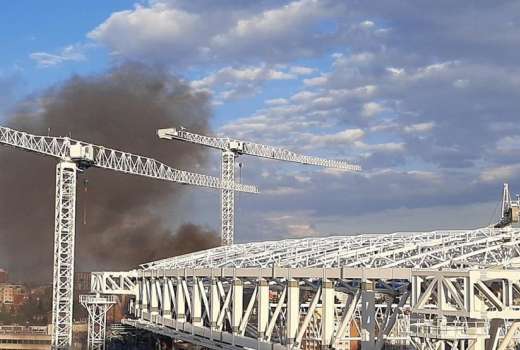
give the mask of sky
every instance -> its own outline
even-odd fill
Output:
[[[47,2],[22,0],[6,2],[0,15],[2,53],[0,60],[0,114],[7,115],[16,102],[63,81],[74,74],[86,75],[104,71],[121,62],[134,61],[166,67],[196,90],[209,92],[213,109],[212,134],[284,147],[306,154],[361,163],[365,171],[356,174],[241,156],[240,181],[260,186],[261,195],[238,194],[236,242],[322,235],[482,227],[495,221],[503,182],[509,182],[513,192],[520,189],[520,3],[515,1],[429,2],[405,1],[340,1],[318,0],[274,1],[205,0],[95,1],[81,2],[59,1]],[[182,211],[187,221],[203,224],[219,230],[219,197],[195,190]],[[206,173],[219,175],[219,155],[213,151]]]

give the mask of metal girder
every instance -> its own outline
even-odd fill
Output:
[[[92,166],[130,174],[179,183],[219,189],[225,187],[218,178],[206,175],[179,170],[168,166],[154,159],[133,154],[68,138],[43,136],[35,135],[0,126],[0,143],[64,160],[77,161],[82,166]],[[236,191],[252,193],[259,193],[255,186],[232,183],[230,188]]]
[[[160,301],[156,303],[139,303],[134,314],[138,321],[129,321],[135,326],[195,343],[210,342],[225,349],[252,348],[258,349],[314,347],[344,349],[353,341],[361,341],[364,348],[378,350],[388,345],[438,349],[448,347],[463,349],[483,350],[487,341],[493,343],[485,349],[504,349],[515,344],[520,328],[520,291],[515,289],[520,282],[520,271],[484,269],[476,270],[449,270],[394,268],[237,268],[202,268],[139,271],[139,277],[144,289],[150,291],[149,299]],[[210,316],[199,318],[200,312],[187,311],[182,317],[168,317],[168,304],[160,302],[161,289],[167,284],[157,285],[155,276],[161,276],[177,288],[182,285],[186,300],[198,305],[207,304],[205,314]],[[490,320],[510,320],[494,328],[490,329]],[[359,335],[350,333],[352,329],[357,329]],[[204,302],[204,297],[212,299],[211,303]],[[243,303],[248,306],[244,314]],[[495,334],[491,340],[489,334]]]
[[[222,153],[221,170],[221,174],[222,184],[228,188],[222,188],[221,203],[221,246],[229,246],[233,244],[235,219],[234,215],[235,191],[231,189],[235,181],[235,154],[232,152],[226,151]]]
[[[77,167],[75,163],[63,161],[57,165],[56,172],[56,192],[55,215],[54,256],[53,279],[53,296],[52,317],[53,323],[52,344],[54,349],[69,349],[72,344],[73,291],[74,263],[75,223],[76,188],[76,177]]]
[[[326,348],[350,341],[351,337],[345,330],[350,328],[352,323],[359,322],[359,315],[352,315],[358,303],[359,290],[362,281],[373,281],[374,291],[393,300],[395,290],[378,282],[397,278],[403,281],[411,281],[412,271],[408,269],[327,269],[298,269],[282,268],[273,270],[263,269],[216,269],[181,269],[154,271],[141,271],[138,276],[142,289],[151,293],[136,303],[134,310],[135,321],[125,321],[138,327],[194,343],[211,342],[219,347],[232,349],[241,348],[269,349],[287,347],[294,349],[311,344],[324,344]],[[375,322],[369,339],[392,339],[391,331],[404,304],[408,297],[405,293],[398,303],[386,303],[387,312],[379,312],[377,327]],[[169,299],[175,299],[172,290],[176,291],[178,309],[180,300],[191,300],[192,307],[171,313]],[[341,287],[345,283],[350,284],[352,294]],[[203,318],[201,312],[201,305],[206,305]],[[158,278],[165,279],[166,283],[158,283]],[[337,322],[336,317],[341,317],[344,322]],[[169,294],[168,303],[163,296]],[[179,297],[180,289],[184,295]]]
[[[174,169],[154,159],[91,144],[68,138],[35,135],[0,126],[0,143],[27,151],[34,152],[59,159],[56,176],[56,207],[54,253],[53,296],[53,307],[52,311],[53,325],[52,344],[55,349],[68,349],[72,344],[72,322],[75,216],[76,184],[76,172],[91,167],[102,168],[124,173],[173,182],[219,189],[226,188],[232,192],[237,191],[253,193],[258,193],[257,187],[227,182],[224,186],[220,179],[205,175]],[[130,288],[129,281],[123,280],[120,290]],[[106,282],[99,286],[107,287]]]
[[[117,297],[111,295],[103,296],[99,295],[80,295],[80,303],[87,309],[89,317],[88,320],[88,350],[105,350],[106,326],[106,315],[108,311],[113,305],[117,303]]]
[[[203,267],[269,267],[273,266],[286,267],[334,267],[338,266],[357,267],[388,267],[439,268],[443,267],[466,268],[476,266],[509,265],[520,258],[520,228],[484,228],[474,230],[440,231],[412,233],[398,233],[382,235],[363,235],[283,240],[279,241],[256,242],[216,248],[152,262],[141,265],[142,269],[186,268]]]
[[[232,245],[234,240],[234,203],[235,201],[234,192],[231,185],[235,183],[235,158],[241,155],[248,155],[277,160],[292,162],[309,165],[313,165],[339,169],[350,171],[361,171],[361,166],[344,161],[326,159],[299,154],[282,148],[227,138],[212,137],[189,132],[182,128],[178,129],[172,128],[167,129],[161,129],[157,131],[158,136],[163,139],[174,139],[201,145],[217,149],[222,151],[221,172],[221,181],[226,187],[222,189],[221,208],[221,222],[222,226],[221,235],[222,246]]]
[[[137,269],[132,271],[124,272],[91,272],[91,292],[101,294],[128,295],[135,295],[137,292],[137,286],[136,282],[137,274]]]
[[[158,130],[158,137],[166,139],[176,139],[188,142],[202,145],[224,151],[231,151],[240,154],[248,155],[278,160],[293,162],[310,165],[314,165],[351,171],[361,171],[361,166],[340,160],[333,160],[304,155],[293,152],[283,148],[266,145],[245,141],[228,138],[213,137],[192,133],[182,129],[169,128],[171,129],[162,129]]]

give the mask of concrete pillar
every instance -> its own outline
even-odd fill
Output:
[[[198,278],[194,277],[193,279],[192,294],[192,324],[195,326],[201,327],[203,325],[202,318],[202,304],[201,293],[204,292],[199,289]]]
[[[234,334],[238,334],[240,324],[242,319],[243,311],[243,282],[239,279],[234,279],[233,284],[233,288],[232,311],[232,330]]]
[[[329,280],[324,280],[322,283],[322,343],[322,349],[329,349],[331,345],[334,329],[335,313],[334,315],[335,307],[335,292],[333,282]]]
[[[140,314],[141,318],[143,315],[143,311],[149,312],[149,286],[148,282],[144,277],[141,281],[142,296],[142,300]]]
[[[158,315],[159,311],[159,303],[158,296],[159,290],[157,290],[156,280],[155,278],[151,278],[150,285],[150,314],[153,316]]]
[[[258,283],[257,309],[258,329],[258,338],[263,340],[269,320],[269,285],[267,280],[263,279],[259,279],[257,283]]]
[[[162,284],[162,290],[163,294],[162,301],[163,301],[162,306],[162,316],[167,319],[171,319],[172,317],[172,308],[171,295],[168,286],[168,279],[167,277],[163,277]]]
[[[368,281],[362,282],[361,303],[361,346],[363,350],[371,350],[375,349],[375,291],[374,293],[372,282]]]
[[[218,279],[214,278],[211,280],[210,293],[210,299],[211,297],[210,305],[210,320],[211,328],[215,330],[218,330],[217,323],[221,307],[220,302],[220,298],[217,284],[217,280]]]
[[[299,284],[297,280],[292,279],[287,282],[288,284],[288,293],[287,316],[287,332],[288,344],[291,345],[294,343],[297,333],[300,321],[300,317],[299,313],[300,309],[299,290]]]
[[[182,277],[177,277],[176,294],[176,298],[177,316],[176,318],[178,322],[185,322],[185,295],[184,290],[182,286]]]

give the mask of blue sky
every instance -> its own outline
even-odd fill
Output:
[[[259,185],[265,194],[256,199],[241,198],[238,240],[362,232],[472,227],[490,224],[503,181],[509,181],[513,190],[520,187],[520,105],[520,5],[515,1],[456,3],[449,1],[422,3],[402,1],[369,2],[318,0],[270,1],[208,1],[152,0],[139,2],[127,1],[52,2],[26,1],[7,2],[3,7],[0,35],[3,49],[0,58],[0,110],[7,114],[16,101],[61,82],[73,74],[88,75],[102,72],[121,61],[138,61],[166,66],[194,89],[211,93],[214,117],[211,122],[214,133],[282,146],[309,154],[357,160],[365,167],[365,173],[356,175],[246,159],[245,180]],[[218,229],[218,216],[214,215],[218,200],[197,193],[186,206],[208,215],[193,215],[192,220]],[[207,172],[219,172],[216,160]]]

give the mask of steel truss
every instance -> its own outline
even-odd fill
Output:
[[[112,295],[107,296],[93,295],[80,295],[80,302],[87,310],[89,315],[88,324],[88,350],[105,350],[106,328],[106,315],[108,311],[113,305],[117,303],[117,298]]]
[[[222,189],[221,204],[222,209],[221,212],[221,221],[222,229],[221,242],[222,246],[229,246],[233,244],[234,228],[235,222],[234,213],[235,195],[234,190],[227,188],[231,188],[235,182],[235,153],[227,151],[222,153],[221,172],[221,177],[223,185],[227,187]]]
[[[360,342],[363,349],[381,349],[385,345],[414,346],[418,349],[506,349],[514,345],[518,338],[520,327],[520,270],[438,270],[399,268],[274,268],[270,269],[250,268],[202,268],[198,269],[175,269],[140,271],[138,278],[139,289],[133,311],[135,319],[126,322],[131,325],[214,349],[237,349],[241,348],[274,349],[324,348],[347,349],[356,341]]]
[[[63,161],[57,165],[56,174],[55,230],[54,241],[53,295],[52,317],[53,321],[53,335],[52,340],[53,348],[58,349],[69,349],[72,344],[73,291],[74,265],[75,220],[76,178],[77,167],[75,163]]]
[[[520,237],[520,229],[504,228],[500,229],[490,228],[484,228],[475,230],[441,231],[414,233],[403,233],[312,238],[248,243],[212,249],[148,263],[141,265],[143,270],[154,269],[209,267],[270,267],[274,266],[299,268],[300,267],[381,267],[443,268],[447,267],[460,268],[495,265],[508,265],[517,260],[520,255],[519,243]]]
[[[213,344],[212,348],[217,348],[296,349],[309,344],[326,347],[340,347],[358,338],[349,336],[353,322],[360,326],[362,346],[381,350],[385,339],[393,339],[392,330],[408,297],[408,282],[411,278],[411,269],[344,269],[336,268],[314,269],[295,269],[285,268],[263,269],[246,268],[242,269],[182,269],[139,272],[139,290],[133,312],[139,321],[131,323],[139,327],[160,327],[165,331],[173,331],[179,339],[189,338],[191,342]],[[400,280],[399,284],[389,285],[390,280]],[[364,317],[375,314],[378,309],[377,317]],[[377,305],[383,299],[384,305]],[[355,312],[361,308],[361,314]]]
[[[266,145],[245,141],[228,138],[215,137],[202,135],[189,132],[183,129],[178,129],[172,128],[170,129],[161,129],[157,132],[160,138],[171,139],[176,139],[206,146],[224,151],[233,151],[239,154],[245,154],[270,159],[286,161],[304,164],[321,166],[352,171],[361,171],[361,166],[340,160],[333,160],[299,154],[283,148]]]
[[[222,225],[221,236],[222,245],[232,245],[234,238],[234,192],[231,185],[235,182],[235,158],[241,155],[248,155],[271,159],[310,165],[321,166],[351,171],[361,171],[361,166],[344,161],[327,159],[303,155],[282,148],[227,138],[212,137],[189,132],[182,128],[179,129],[171,128],[158,130],[158,136],[163,139],[175,139],[196,144],[207,146],[222,151],[221,172],[221,179],[223,184],[228,184],[222,189],[221,222]]]
[[[80,141],[65,137],[52,137],[35,135],[0,126],[0,143],[54,157],[63,160],[75,160],[82,164],[116,171],[136,175],[167,181],[219,189],[223,187],[220,179],[211,176],[179,170],[168,166],[154,159]],[[259,193],[255,186],[233,183],[231,188],[237,191],[252,193]],[[71,151],[80,151],[77,157],[71,155]]]
[[[439,349],[446,346],[461,349],[501,349],[520,338],[520,273],[516,270],[500,270],[518,267],[520,230],[511,227],[499,229],[491,228],[463,231],[438,231],[422,233],[396,233],[388,235],[364,235],[250,243],[218,248],[144,264],[134,280],[137,287],[131,310],[138,319],[130,322],[141,328],[150,329],[207,347],[207,342],[216,341],[217,346],[232,349],[244,347],[261,348],[265,345],[276,347],[293,348],[324,345],[336,348],[348,348],[352,341],[361,341],[364,349],[379,349],[383,344],[416,346],[421,349]],[[330,293],[327,288],[333,291],[334,306],[332,331],[328,322],[330,315]],[[291,306],[290,298],[299,300],[299,306]]]
[[[60,162],[57,167],[56,179],[54,263],[53,286],[53,305],[52,314],[53,322],[52,343],[54,349],[69,349],[72,344],[72,316],[73,294],[74,251],[75,222],[76,176],[78,170],[83,170],[91,167],[95,167],[167,181],[219,189],[223,188],[222,180],[209,176],[175,169],[153,159],[79,141],[67,138],[34,135],[0,126],[0,143],[24,150],[57,158]],[[233,190],[254,193],[258,192],[257,187],[233,183],[226,184]]]

